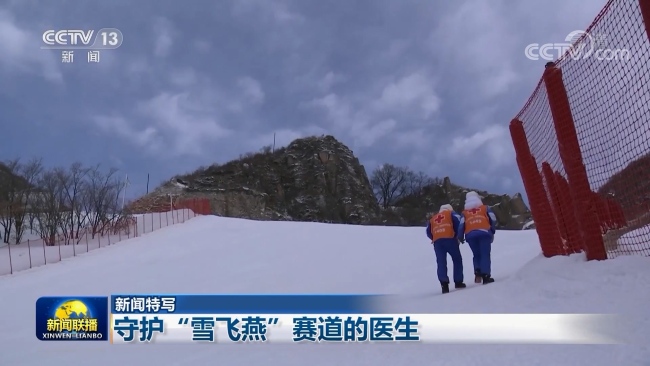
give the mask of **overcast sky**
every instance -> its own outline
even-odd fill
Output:
[[[587,28],[606,0],[550,0],[546,1],[478,0],[437,1],[409,0],[261,0],[167,1],[159,0],[63,1],[0,0],[0,159],[43,157],[47,165],[68,165],[74,161],[117,167],[131,178],[130,196],[145,193],[147,173],[151,173],[151,187],[176,174],[186,173],[202,165],[221,163],[273,143],[274,132],[279,146],[301,136],[331,134],[351,148],[369,172],[383,162],[403,165],[465,185],[500,193],[523,192],[507,126],[529,96],[542,73],[546,60],[531,61],[523,53],[529,43],[563,42],[569,32]],[[61,50],[41,50],[43,31],[51,29],[119,28],[125,37],[120,49],[101,51],[99,63],[89,63],[85,51],[76,51],[73,63],[62,63]]]

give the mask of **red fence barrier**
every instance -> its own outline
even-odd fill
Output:
[[[140,208],[144,211],[149,212],[166,212],[172,210],[189,209],[193,211],[194,213],[202,215],[207,215],[211,214],[210,203],[208,199],[172,199],[167,200],[165,196],[156,196],[158,197],[144,198],[131,205],[134,207]]]
[[[168,204],[166,209],[162,207],[158,210],[151,210],[147,213],[134,213],[111,220],[94,229],[88,226],[84,227],[73,235],[60,234],[53,241],[49,238],[29,238],[18,244],[11,244],[0,247],[0,275],[12,274],[19,271],[58,262],[66,258],[72,257],[128,239],[138,237],[165,227],[181,223],[197,216],[210,214],[210,202],[206,199],[189,199],[174,202],[173,208]],[[30,236],[30,230],[26,229],[26,236]]]
[[[544,255],[548,257],[584,251],[589,260],[602,260],[624,254],[650,255],[650,0],[610,0],[585,32],[557,62],[547,64],[539,84],[523,108],[509,125],[519,167]]]

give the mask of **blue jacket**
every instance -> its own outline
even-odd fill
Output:
[[[460,234],[459,228],[461,221],[461,217],[458,213],[452,212],[452,224],[454,232],[454,234],[456,237]],[[432,240],[431,226],[430,222],[431,221],[427,222],[426,230],[426,234],[429,239]],[[440,239],[435,242],[450,241],[456,241],[456,238],[450,238],[448,239]]]
[[[490,230],[475,230],[471,231],[466,234],[464,233],[465,229],[465,218],[461,217],[459,226],[458,231],[458,240],[462,241],[475,238],[488,236],[493,237],[496,231],[496,223],[497,221],[496,216],[493,211],[489,206],[485,206],[487,207],[487,214],[490,224]]]

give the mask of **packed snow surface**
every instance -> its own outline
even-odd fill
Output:
[[[263,222],[204,216],[62,261],[0,278],[0,310],[3,315],[0,330],[0,365],[31,365],[68,366],[72,364],[112,365],[328,365],[466,365],[470,366],[581,365],[650,365],[650,289],[650,258],[623,257],[601,262],[586,262],[582,256],[541,258],[535,230],[498,232],[492,250],[494,283],[486,286],[472,284],[471,252],[466,244],[462,246],[468,288],[441,295],[436,273],[434,252],[422,228],[379,227],[285,222]],[[38,297],[48,295],[108,295],[113,293],[379,293],[400,295],[405,311],[423,313],[620,313],[629,321],[624,345],[470,345],[370,344],[168,344],[111,345],[106,342],[45,342],[36,340],[34,325],[35,302]]]

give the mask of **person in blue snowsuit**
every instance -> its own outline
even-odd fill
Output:
[[[447,255],[450,254],[453,264],[453,277],[456,289],[467,287],[464,282],[462,257],[457,237],[460,223],[460,215],[454,212],[451,205],[446,204],[440,207],[440,211],[432,216],[427,225],[426,234],[431,241],[433,245],[436,257],[437,267],[437,275],[442,288],[442,293],[449,293],[449,282],[447,263]]]
[[[467,241],[473,254],[473,261],[475,277],[475,282],[486,284],[494,282],[494,280],[491,276],[491,247],[494,237],[496,231],[495,227],[497,222],[495,214],[488,206],[484,205],[479,195],[475,192],[471,191],[466,194],[466,199],[459,226],[458,235],[458,240],[462,243]]]

